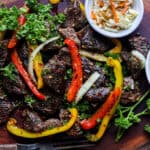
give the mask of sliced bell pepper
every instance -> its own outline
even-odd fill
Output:
[[[10,119],[7,123],[7,130],[12,134],[20,137],[33,139],[34,138],[39,138],[48,136],[64,132],[70,129],[74,124],[77,119],[78,113],[77,109],[75,108],[70,108],[69,110],[71,114],[71,118],[65,125],[58,127],[50,129],[48,129],[44,131],[36,133],[34,132],[30,132],[24,129],[17,127],[17,122],[14,118],[10,118]]]
[[[65,39],[65,45],[66,43],[70,51],[72,61],[73,71],[73,77],[67,93],[67,98],[68,102],[72,102],[75,98],[76,95],[82,84],[83,78],[83,73],[81,60],[78,50],[76,43],[73,40],[69,39]]]
[[[107,60],[107,64],[112,67],[114,68],[114,72],[116,80],[115,83],[115,87],[114,89],[110,94],[103,105],[88,119],[86,119],[82,121],[81,120],[81,125],[83,129],[88,130],[95,127],[97,124],[97,120],[99,119],[103,119],[107,113],[111,110],[116,103],[118,104],[121,93],[123,81],[123,78],[121,65],[119,61],[111,58],[108,58]]]
[[[0,41],[4,39],[5,31],[0,31]]]
[[[39,52],[35,57],[33,63],[33,68],[35,72],[37,79],[37,88],[39,89],[43,88],[44,84],[42,76],[43,65],[44,66],[41,53]],[[28,43],[29,50],[30,52],[34,51],[34,49],[38,46],[36,45],[31,45]]]
[[[111,53],[120,53],[122,49],[122,44],[120,40],[118,39],[112,39],[112,41],[116,46],[112,49],[108,51]]]
[[[20,59],[16,50],[17,49],[14,49],[11,54],[11,59],[13,63],[16,67],[22,77],[28,86],[29,88],[36,97],[41,100],[46,100],[46,96],[39,92],[36,87],[32,82],[28,74],[24,68]]]
[[[88,139],[89,140],[93,142],[95,142],[101,139],[105,132],[108,126],[109,122],[113,116],[115,112],[117,107],[120,100],[121,92],[120,95],[117,99],[115,103],[109,112],[106,114],[102,120],[101,124],[100,125],[97,133],[96,134],[92,134],[87,137]],[[115,85],[115,89],[117,88],[121,88],[120,89],[122,92],[123,80],[122,68],[120,62],[117,60],[111,59],[113,58],[108,58],[107,64],[110,66],[112,66],[114,68],[114,72],[116,80]]]

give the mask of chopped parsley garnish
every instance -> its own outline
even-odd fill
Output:
[[[25,103],[30,107],[32,107],[32,104],[36,102],[36,100],[30,96],[26,96],[25,99]]]
[[[11,64],[9,64],[3,68],[0,68],[0,72],[2,72],[3,76],[10,78],[11,80],[15,80],[15,73],[14,75],[15,71],[15,66],[14,65],[10,63]]]
[[[12,30],[16,30],[18,26],[18,18],[20,14],[21,11],[17,8],[14,6],[10,8],[8,8],[4,7],[0,8],[0,31]]]

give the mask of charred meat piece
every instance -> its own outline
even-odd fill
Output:
[[[100,88],[93,88],[88,91],[85,96],[85,97],[89,102],[94,103],[99,102],[100,103],[104,102],[105,98],[107,97],[110,92],[110,88],[106,87],[102,87]]]
[[[27,109],[25,109],[22,114],[24,118],[24,121],[23,126],[26,130],[34,132],[40,132],[45,130],[49,128],[52,128],[61,126],[61,123],[59,119],[49,119],[45,121],[44,122],[41,118],[36,112],[30,111]]]
[[[69,7],[65,9],[65,10],[64,12],[66,16],[66,20],[64,24],[64,27],[70,27],[74,28],[79,31],[81,29],[87,24],[87,20],[81,11],[81,9],[80,9],[78,0],[74,0],[74,2],[71,2]]]
[[[124,80],[123,91],[121,97],[121,102],[122,104],[126,104],[134,102],[138,100],[138,97],[139,99],[142,95],[143,94],[140,88],[139,89],[139,85],[134,81],[132,77],[125,77]]]
[[[47,116],[55,115],[59,110],[61,107],[62,102],[62,98],[57,95],[54,95],[52,92],[48,91],[50,92],[46,92],[48,93],[44,95],[47,95],[47,100],[45,101],[36,101],[36,102],[32,104],[32,106],[34,110],[39,112]]]
[[[112,48],[113,46],[112,42],[108,39],[102,36],[94,31],[88,26],[87,26],[84,28],[79,32],[78,31],[78,36],[81,42],[81,48],[84,49],[92,51],[96,51],[100,53],[103,53],[108,50]]]
[[[137,34],[135,35],[131,37],[130,37],[128,41],[132,49],[132,50],[136,50],[143,54],[146,58],[148,53],[148,52],[150,49],[150,44],[147,39],[139,34]]]
[[[83,78],[85,82],[93,72],[98,71],[96,72],[100,73],[100,77],[96,82],[95,86],[98,87],[102,84],[103,84],[104,80],[105,80],[104,71],[103,69],[97,66],[91,61],[88,59],[84,57],[81,58],[82,62],[83,72]]]
[[[21,42],[18,48],[18,53],[19,55],[21,60],[26,68],[27,68],[28,63],[29,51],[27,44],[25,42]]]
[[[14,110],[15,106],[14,104],[7,100],[1,99],[0,97],[0,124],[5,123],[7,121],[10,116],[11,112]]]
[[[4,76],[1,78],[3,78],[3,82],[2,83],[3,87],[8,93],[14,95],[12,94],[19,95],[25,95],[27,92],[26,87],[17,70],[15,68],[14,75],[14,80],[13,80],[8,77]]]
[[[50,59],[48,63],[44,66],[43,73],[43,77],[45,84],[55,91],[56,92],[60,94],[64,94],[64,93],[66,86],[66,80],[64,79],[66,72],[67,68],[67,65],[71,64],[70,63],[70,57],[68,51],[67,52],[65,48],[63,48],[58,55],[56,55]]]
[[[77,120],[71,129],[67,131],[67,134],[70,136],[80,136],[82,134],[82,130],[80,125],[79,120]],[[61,109],[59,115],[59,117],[62,123],[66,122],[70,119],[70,115],[69,111],[65,109]]]
[[[134,79],[138,79],[140,76],[140,74],[143,69],[142,64],[141,66],[141,62],[137,57],[133,56],[130,52],[123,51],[122,53],[121,51],[121,56],[124,61],[125,61],[127,65],[127,69],[129,70],[131,74]]]
[[[5,41],[0,41],[0,68],[4,66],[7,59],[8,53],[7,48],[8,40],[3,40]]]
[[[75,28],[68,27],[66,28],[59,28],[59,31],[62,35],[63,36],[66,38],[67,38],[71,39],[75,41],[77,45],[80,45],[80,41],[74,29]]]

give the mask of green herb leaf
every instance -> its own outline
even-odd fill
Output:
[[[15,80],[15,74],[14,76],[15,70],[15,66],[14,65],[10,63],[10,64],[4,67],[5,68],[0,68],[0,72],[4,73],[3,74],[3,76],[10,78],[11,80]]]
[[[150,133],[150,125],[145,125],[144,128],[145,131],[149,133]]]
[[[32,107],[32,104],[36,102],[36,100],[30,96],[26,96],[25,99],[25,104],[26,102],[28,106],[31,107]]]

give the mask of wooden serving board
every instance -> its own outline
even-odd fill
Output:
[[[114,140],[115,136],[115,132],[116,132],[114,127],[111,127],[106,133],[103,138],[100,142],[98,142],[96,147],[92,148],[92,150],[135,150],[147,143],[150,142],[150,136],[143,131],[143,128],[144,124],[149,123],[150,123],[150,117],[144,117],[143,119],[142,117],[142,122],[130,128],[123,138],[119,143],[115,143]],[[137,30],[136,32],[140,32],[142,35],[146,36],[150,43],[150,0],[142,0],[144,1],[145,9],[144,17],[142,22],[140,26]],[[8,133],[5,127],[0,127],[0,144],[12,144],[18,142],[23,143],[40,142],[38,141],[26,141],[23,139],[19,139],[13,136]],[[10,6],[15,5],[19,7],[22,6],[24,0],[0,0],[0,4],[2,3],[7,5]],[[146,148],[143,150],[149,150],[150,148],[150,144],[148,144]],[[45,3],[48,1],[46,0],[42,0],[40,1]],[[46,137],[45,141],[49,141],[51,139],[47,138]],[[66,4],[63,2],[60,4],[63,6]],[[65,0],[68,1],[70,0]]]

